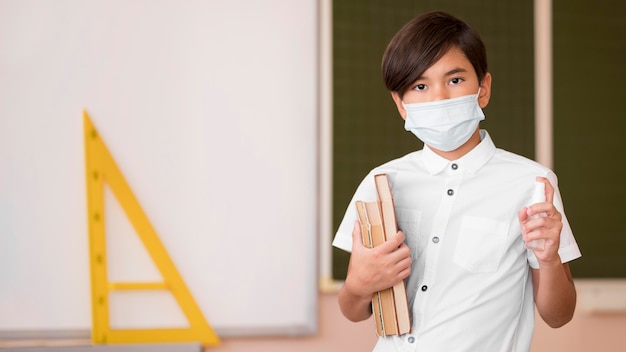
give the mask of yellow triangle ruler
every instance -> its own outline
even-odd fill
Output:
[[[220,340],[206,320],[150,222],[93,124],[87,112],[83,111],[84,123],[89,237],[92,299],[92,340],[96,344],[150,342],[199,342],[205,345],[218,345]],[[161,275],[163,282],[108,282],[107,265],[104,202],[104,188],[105,182],[110,187]],[[175,299],[186,317],[189,324],[187,328],[131,329],[111,329],[109,319],[109,293],[116,290],[168,290]]]

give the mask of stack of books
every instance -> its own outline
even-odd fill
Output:
[[[365,247],[373,248],[385,242],[388,236],[394,236],[398,230],[396,221],[393,198],[386,174],[379,174],[374,176],[378,197],[378,201],[357,201],[356,205],[362,231],[363,243]],[[372,300],[372,309],[378,336],[401,335],[410,332],[411,327],[406,288],[404,281],[400,281],[390,288],[374,293]]]

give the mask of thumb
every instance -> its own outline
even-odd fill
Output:
[[[360,221],[356,220],[355,220],[353,229],[352,234],[352,250],[353,252],[364,247],[363,242],[361,226]]]

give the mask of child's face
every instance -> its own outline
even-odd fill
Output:
[[[471,63],[459,48],[453,47],[434,64],[426,70],[418,80],[414,82],[411,89],[407,90],[402,98],[396,93],[391,93],[403,118],[406,118],[402,103],[411,104],[453,98],[473,94],[477,94],[480,86],[480,92],[479,103],[482,109],[487,105],[490,94],[491,77],[488,72],[481,85],[476,73]]]

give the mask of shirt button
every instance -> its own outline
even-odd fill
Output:
[[[455,193],[454,192],[452,189],[448,189],[447,192],[448,195],[451,196]]]
[[[432,242],[435,243],[439,243],[439,238],[436,236],[432,238]]]
[[[428,288],[427,285],[423,285],[421,288],[422,291],[427,291]]]
[[[454,162],[451,166],[451,167],[453,170],[457,170],[458,169],[458,165],[455,163]]]
[[[413,336],[409,336],[411,337],[408,337],[407,341],[410,343],[414,343],[415,342],[415,338]]]

